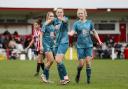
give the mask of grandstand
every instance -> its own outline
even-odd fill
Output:
[[[112,2],[111,0],[104,1],[106,0],[95,0],[93,3],[89,0],[81,0],[81,2],[72,0],[68,1],[62,0],[61,1],[55,0],[52,1],[48,0],[37,0],[39,1],[31,0],[26,1],[24,0],[15,0],[11,1],[5,0],[1,0],[0,3],[0,33],[2,33],[7,30],[12,33],[15,31],[16,31],[21,35],[29,35],[32,33],[32,29],[33,29],[31,24],[33,21],[33,19],[35,19],[39,17],[40,16],[44,18],[46,13],[54,8],[60,7],[65,8],[65,14],[71,19],[70,22],[70,27],[69,27],[71,30],[71,26],[74,21],[75,18],[76,20],[76,13],[75,13],[77,8],[87,8],[87,9],[89,16],[88,18],[90,18],[94,21],[96,28],[96,29],[100,35],[102,40],[104,40],[104,35],[109,34],[111,35],[109,36],[114,36],[114,39],[117,43],[118,41],[127,42],[128,40],[128,8],[127,10],[128,4],[127,6],[128,1],[126,0],[117,0],[116,2]],[[76,4],[70,5],[73,3],[78,3]]]

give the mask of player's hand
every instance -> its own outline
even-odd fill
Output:
[[[69,32],[68,33],[69,36],[72,36],[76,33],[72,30]]]
[[[58,30],[60,27],[60,25],[55,25],[55,29]]]
[[[71,32],[68,32],[68,35],[71,36]]]
[[[99,40],[99,45],[102,46],[104,44],[100,41]]]
[[[49,19],[45,22],[48,24],[49,24],[53,21],[50,19]]]

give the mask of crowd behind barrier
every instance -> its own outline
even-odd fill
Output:
[[[5,32],[1,35],[0,36],[0,60],[4,59],[5,58],[9,60],[12,59],[19,59],[23,60],[28,59],[35,59],[36,55],[35,57],[34,50],[35,50],[34,45],[29,48],[31,49],[25,50],[26,46],[27,47],[31,40],[31,36],[27,37],[27,38],[22,36],[18,36],[20,35],[16,32],[15,32],[12,34],[11,34],[7,31]],[[128,44],[124,43],[118,43],[120,42],[115,43],[113,39],[108,39],[107,41],[106,39],[102,46],[98,46],[97,43],[98,42],[94,42],[93,52],[93,56],[96,58],[103,59],[128,59]],[[75,46],[76,40],[74,40],[68,45],[71,47],[75,48]],[[72,54],[70,53],[73,57],[73,51]],[[73,39],[76,39],[76,35],[75,38],[72,38]],[[71,41],[71,38],[69,40]]]
[[[2,34],[0,34],[0,55],[5,54],[6,54],[6,59],[16,59],[21,55],[19,54],[24,53],[24,50],[28,45],[31,40],[31,36],[30,35],[28,36],[22,36],[18,34],[19,33],[15,31],[12,35],[9,31],[6,31]],[[32,49],[34,49],[34,46],[31,46]]]

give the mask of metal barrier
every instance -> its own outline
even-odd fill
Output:
[[[112,47],[112,48],[103,49],[101,48],[95,48],[94,46],[93,51],[93,58],[104,59],[113,59],[111,60],[120,59],[124,59],[122,58],[128,59],[127,57],[128,49],[127,50],[123,49],[116,49]],[[31,60],[36,58],[36,54],[35,56],[34,51],[36,49],[31,49],[31,48],[27,50],[20,51],[16,49],[0,49],[0,60],[6,60],[4,59],[8,60],[12,59],[27,60],[25,59]],[[65,55],[65,59],[69,60],[73,60],[77,59],[77,49],[73,47],[69,47]]]

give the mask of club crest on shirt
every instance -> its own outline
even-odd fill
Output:
[[[82,33],[84,36],[88,36],[89,35],[89,31],[85,29],[84,30],[83,28]]]

